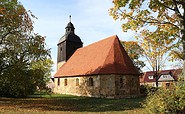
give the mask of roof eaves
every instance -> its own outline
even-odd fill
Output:
[[[136,74],[132,74],[128,73],[129,74],[121,73],[104,73],[100,74],[88,74],[84,75],[86,74],[82,75],[78,75],[66,76],[56,76],[53,78],[62,78],[75,77],[86,77],[91,76],[104,75],[127,75],[138,76],[140,76]]]

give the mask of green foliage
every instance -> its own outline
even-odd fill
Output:
[[[165,66],[165,62],[167,59],[170,60],[179,60],[180,62],[184,61],[184,66],[185,64],[185,28],[185,1],[183,0],[113,0],[113,7],[109,9],[109,14],[116,20],[120,19],[123,22],[122,27],[123,31],[126,32],[129,30],[132,30],[137,32],[137,39],[140,44],[139,44],[143,49],[146,56],[147,61],[153,69],[149,68],[150,70],[158,72]],[[158,85],[157,80],[156,81],[156,85]],[[156,72],[156,76],[157,78],[157,74]]]
[[[143,55],[144,50],[139,46],[137,42],[133,41],[122,41],[121,43],[131,59],[134,63],[137,68],[141,70],[145,65],[145,64],[141,59],[141,58]]]
[[[48,76],[51,76],[51,69],[53,62],[52,63],[51,59],[47,59],[43,61],[43,60],[32,61],[31,66],[29,67],[31,67],[33,72],[32,72],[33,74],[31,75],[35,76],[33,80],[35,85],[38,85],[36,86],[40,89],[38,90],[46,90],[50,89],[46,87],[46,82],[47,82],[49,81],[51,77]]]
[[[160,88],[151,86],[145,85],[141,85],[140,88],[140,93],[144,95],[148,95],[149,94],[154,93]]]
[[[171,88],[162,88],[158,90],[154,93],[150,93],[148,96],[144,105],[145,109],[147,113],[151,113],[160,114],[158,113],[167,114],[181,114],[185,112],[185,85],[183,84],[175,86],[176,85],[169,87]]]
[[[113,2],[114,6],[109,10],[110,15],[116,20],[120,19],[123,22],[122,27],[123,31],[126,31],[130,29],[130,30],[139,31],[140,33],[139,37],[142,36],[142,38],[146,38],[155,39],[155,43],[166,44],[164,49],[170,50],[170,55],[172,60],[177,59],[184,60],[185,58],[185,29],[184,31],[185,25],[185,1],[183,0],[113,0]],[[151,44],[154,42],[150,42]]]
[[[50,75],[51,68],[52,62],[50,56],[50,49],[46,49],[45,38],[38,34],[33,33],[33,29],[31,17],[35,17],[31,13],[27,12],[21,4],[15,0],[4,0],[0,2],[0,28],[1,26],[0,33],[0,83],[0,96],[17,97],[24,97],[32,93],[36,90],[36,86],[43,89]]]
[[[30,17],[31,14],[33,16],[31,13],[29,14],[21,4],[16,0],[1,0],[0,3],[0,28],[1,26],[0,33],[0,44],[2,44],[4,40],[5,41],[7,36],[11,34],[11,35],[15,35],[22,34],[24,32],[31,32],[33,29],[33,25],[32,27],[33,22]]]

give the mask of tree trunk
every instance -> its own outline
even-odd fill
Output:
[[[156,60],[156,67],[155,65],[156,69],[155,67],[155,73],[156,83],[156,87],[158,87],[158,76],[159,78],[158,73],[159,71],[157,59]]]
[[[158,71],[155,72],[156,83],[156,87],[158,87],[158,77],[159,79]]]
[[[185,82],[185,60],[183,61],[183,65],[182,74],[184,79],[183,79]]]
[[[184,80],[185,82],[185,31],[183,29],[181,33],[182,34],[182,38],[183,50],[182,54],[183,52],[183,67],[182,72]]]
[[[158,87],[158,76],[156,76],[156,87]]]
[[[182,40],[183,50],[182,54],[183,52],[183,70],[182,68],[183,71],[182,72],[185,80],[185,4],[182,4],[184,10],[181,20],[180,19],[181,30]]]
[[[182,38],[183,52],[182,51],[183,55],[183,67],[182,71],[184,79],[185,81],[185,30],[181,30]],[[183,28],[184,28],[184,27],[183,26]]]

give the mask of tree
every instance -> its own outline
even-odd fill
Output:
[[[136,67],[140,70],[145,66],[145,64],[141,59],[142,55],[143,57],[143,52],[144,50],[140,47],[136,41],[121,41],[121,43],[125,49],[131,59]]]
[[[143,50],[143,54],[144,58],[142,59],[146,58],[146,60],[149,64],[149,66],[147,66],[149,70],[154,72],[154,77],[156,80],[156,87],[158,87],[158,81],[161,69],[162,71],[164,66],[166,62],[166,61],[169,57],[169,52],[168,54],[169,49],[167,48],[168,42],[167,43],[165,39],[164,41],[162,34],[160,37],[153,35],[153,33],[148,33],[150,34],[145,34],[138,37],[137,39],[139,40],[139,44],[142,48]]]
[[[50,74],[52,62],[50,56],[50,49],[46,49],[45,38],[40,35],[33,32],[33,22],[30,18],[34,17],[31,13],[27,12],[23,5],[16,0],[1,0],[0,5],[0,53],[1,51],[0,58],[0,96],[19,97],[24,97],[28,95],[33,93],[36,89],[36,87],[41,87],[45,86]]]
[[[158,86],[158,80],[160,72],[162,69],[168,57],[168,55],[166,54],[168,51],[168,49],[166,47],[167,43],[166,45],[165,39],[164,41],[160,36],[160,38],[152,35],[153,34],[144,34],[147,36],[142,35],[138,37],[137,36],[138,42],[134,41],[122,42],[127,52],[130,57],[134,62],[136,66],[140,69],[144,67],[145,65],[144,61],[147,61],[149,64],[149,66],[147,66],[148,69],[154,72],[155,75],[154,76],[156,80],[156,86]]]
[[[31,14],[31,11],[29,16],[28,12],[25,9],[21,4],[16,1],[18,0],[1,0],[0,3],[0,29],[0,45],[2,45],[2,43],[6,38],[8,35],[13,34],[19,34],[25,32],[29,32],[33,31],[33,22],[30,17],[30,15],[34,17],[35,16]]]
[[[130,29],[133,30],[142,32],[141,33],[141,35],[147,36],[147,34],[151,34],[152,38],[157,37],[161,38],[162,39],[166,42],[168,42],[166,46],[166,48],[170,50],[170,56],[180,59],[184,61],[185,59],[185,11],[184,13],[185,7],[185,1],[183,0],[152,0],[148,1],[144,0],[113,0],[113,4],[114,4],[113,8],[110,9],[109,12],[112,17],[117,20],[117,19],[124,20],[122,25],[123,31],[126,31]]]

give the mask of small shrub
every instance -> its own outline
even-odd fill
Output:
[[[180,84],[182,85],[173,86],[170,88],[161,88],[159,89],[155,92],[151,92],[149,93],[145,103],[143,106],[144,106],[147,113],[165,114],[184,114],[185,112],[185,86],[184,84]]]

